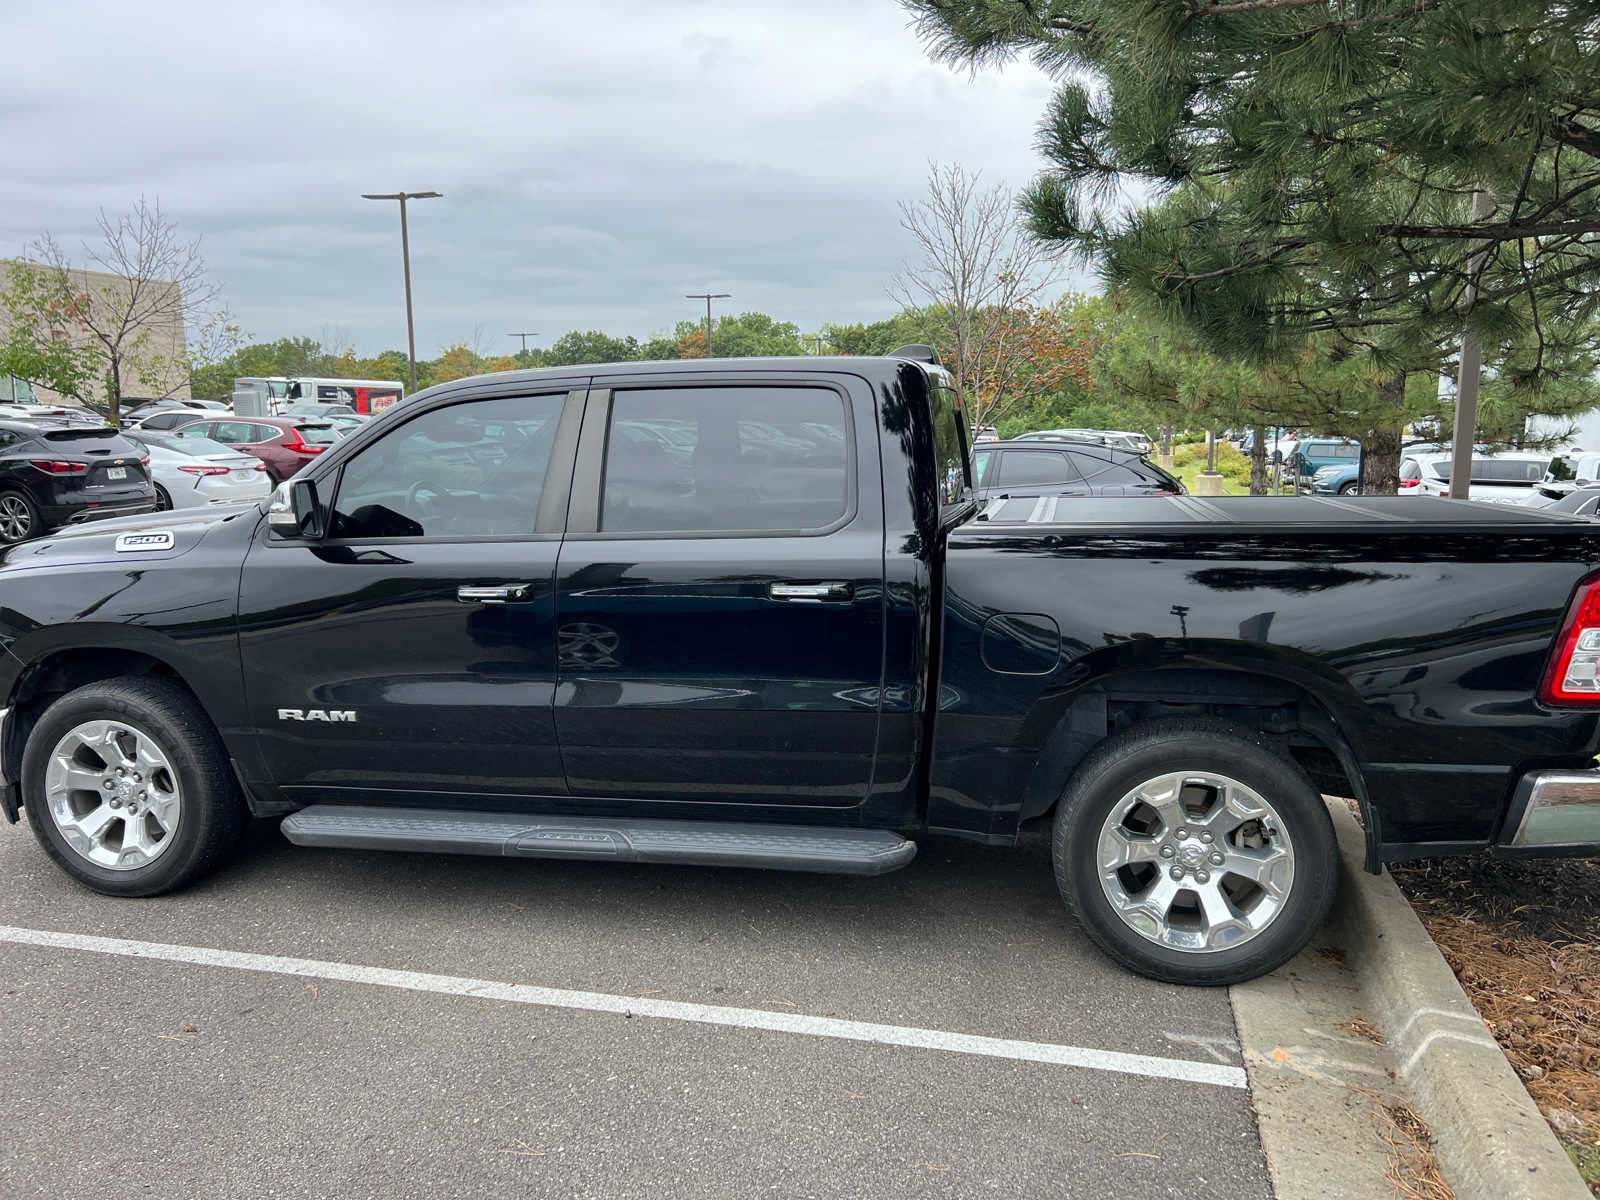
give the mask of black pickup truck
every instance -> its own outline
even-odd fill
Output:
[[[1332,902],[1337,863],[1324,792],[1359,801],[1372,870],[1386,860],[1444,853],[1587,854],[1600,850],[1600,525],[1494,504],[1391,498],[974,498],[966,413],[946,374],[910,348],[886,358],[687,361],[508,373],[445,384],[391,408],[285,484],[267,506],[107,521],[10,548],[0,569],[0,799],[68,873],[105,894],[142,897],[184,885],[220,862],[251,816],[276,819],[298,845],[880,873],[908,864],[923,833],[1006,844],[1050,821],[1059,889],[1092,939],[1128,967],[1170,981],[1223,984],[1271,970],[1305,944]]]

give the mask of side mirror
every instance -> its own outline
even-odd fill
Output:
[[[325,514],[319,502],[315,483],[308,479],[292,479],[278,485],[268,509],[268,523],[271,530],[283,536],[319,539],[325,536]]]

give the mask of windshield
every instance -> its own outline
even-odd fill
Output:
[[[314,445],[333,445],[339,440],[339,436],[333,426],[328,424],[296,426],[296,430],[305,444]]]

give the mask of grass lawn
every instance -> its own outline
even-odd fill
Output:
[[[1218,441],[1216,445],[1216,465],[1223,478],[1223,492],[1228,495],[1249,495],[1250,460],[1230,443]],[[1195,492],[1197,478],[1204,468],[1206,461],[1206,449],[1203,443],[1174,446],[1172,471],[1190,492]],[[1285,486],[1285,492],[1293,489]]]

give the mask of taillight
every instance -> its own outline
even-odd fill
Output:
[[[1583,580],[1569,607],[1539,689],[1540,700],[1553,705],[1600,705],[1600,574]]]
[[[266,469],[265,462],[258,462],[254,465],[253,469],[257,471],[265,471]]]
[[[1420,485],[1420,479],[1407,479],[1403,478],[1399,480],[1399,487],[1403,489],[1408,488],[1414,488]]]
[[[180,464],[178,469],[186,473],[199,476],[225,476],[229,474],[229,468],[215,465],[185,464]]]
[[[151,460],[149,455],[145,455],[140,460],[142,467],[148,468],[150,464]]]
[[[73,476],[86,474],[89,466],[87,462],[64,460],[30,460],[31,465],[44,472],[52,475]]]

